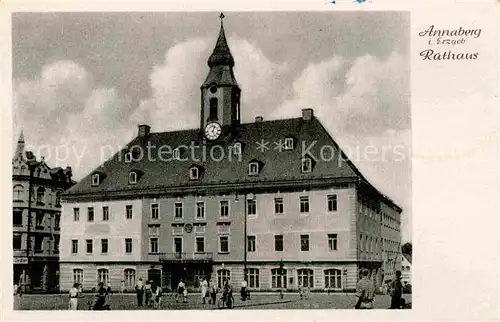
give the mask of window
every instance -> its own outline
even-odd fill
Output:
[[[132,205],[126,205],[126,219],[132,219],[133,213],[133,209]]]
[[[94,221],[94,208],[92,207],[88,207],[88,221],[90,222]]]
[[[135,275],[136,277],[135,270],[133,269],[125,269],[124,272],[125,287],[130,288],[135,287]]]
[[[37,192],[36,199],[37,203],[44,203],[45,193],[45,189],[43,187],[39,187],[37,190]]]
[[[247,251],[250,252],[255,252],[256,250],[256,237],[254,236],[247,236]]]
[[[42,236],[35,236],[35,243],[34,247],[35,253],[38,253],[43,252],[42,246],[43,244],[44,237]]]
[[[329,195],[327,196],[328,210],[330,212],[337,211],[337,195]]]
[[[204,244],[204,237],[196,237],[196,252],[201,253],[203,253],[205,251]]]
[[[72,240],[72,252],[73,254],[77,254],[78,252],[78,240]]]
[[[247,200],[247,214],[250,215],[255,215],[257,214],[256,207],[256,200],[250,199],[252,200]]]
[[[285,269],[275,268],[271,270],[272,283],[271,284],[272,288],[287,288],[287,270]]]
[[[301,197],[300,198],[300,212],[303,213],[309,213],[309,197],[305,196]]]
[[[278,197],[274,199],[275,209],[275,214],[283,214],[283,199],[282,197]]]
[[[131,163],[132,161],[132,152],[129,152],[125,153],[124,157],[125,159],[125,163]]]
[[[309,251],[309,235],[300,235],[301,247],[301,251]]]
[[[219,236],[219,253],[229,253],[229,236]]]
[[[129,173],[129,184],[136,184],[137,182],[137,172],[132,171],[132,172]]]
[[[105,288],[109,279],[109,273],[108,269],[100,268],[102,269],[98,269],[98,282],[102,282],[105,286]]]
[[[92,186],[98,186],[100,183],[100,178],[99,174],[93,174],[91,178],[92,184]]]
[[[150,253],[158,253],[158,237],[150,237]]]
[[[359,244],[360,252],[363,252],[364,248],[363,250],[363,239],[362,234],[360,234],[359,239]]]
[[[302,173],[308,173],[312,172],[312,160],[308,157],[306,157],[302,159],[301,165],[301,169]]]
[[[36,226],[41,228],[42,226],[43,228],[44,214],[44,213],[40,211],[36,213]]]
[[[337,269],[328,269],[324,271],[325,284],[325,288],[336,289],[340,289],[342,288],[341,283],[341,279],[342,273],[341,275],[341,270]]]
[[[195,225],[194,228],[194,232],[197,233],[205,233],[205,226],[203,225]]]
[[[228,217],[229,215],[229,202],[226,200],[222,200],[224,201],[220,201],[220,217]]]
[[[130,254],[131,252],[132,254],[132,239],[130,238],[126,238],[125,241],[125,252]]]
[[[303,287],[307,287],[312,288],[314,287],[313,270],[311,269],[299,269],[298,271],[297,269],[298,279],[298,283]]]
[[[22,247],[22,236],[20,235],[14,235],[13,238],[13,249],[16,250],[20,250]]]
[[[87,239],[86,242],[86,253],[91,254],[93,251],[93,241],[91,239]]]
[[[174,240],[174,252],[177,253],[182,253],[182,237],[175,237]]]
[[[204,219],[205,217],[205,206],[204,202],[196,202],[196,219]]]
[[[218,99],[213,97],[214,98],[210,98],[209,103],[210,108],[209,111],[209,120],[216,121],[214,120],[218,120]]]
[[[81,269],[74,269],[73,272],[73,283],[83,284],[83,270]]]
[[[330,251],[332,251],[337,250],[337,242],[338,244],[337,234],[328,234],[328,246]]]
[[[157,204],[152,204],[151,207],[151,219],[154,220],[158,220],[159,218],[159,205]]]
[[[75,221],[79,221],[79,217],[80,211],[79,213],[79,208],[74,208],[73,211],[73,220]]]
[[[60,214],[55,214],[54,221],[54,228],[55,230],[59,230],[60,228]]]
[[[183,218],[183,203],[181,202],[176,202],[174,205],[174,214],[175,218]]]
[[[285,138],[284,149],[287,150],[293,150],[294,146],[294,142],[293,138]]]
[[[276,235],[274,236],[275,244],[275,251],[283,251],[283,235]]]
[[[226,280],[230,280],[230,271],[226,269],[221,269],[217,271],[217,284],[218,288],[223,288],[224,285]]]
[[[249,163],[248,174],[251,176],[255,176],[259,174],[259,163],[257,162],[251,162]]]
[[[102,214],[102,220],[104,221],[108,221],[109,219],[109,207],[107,206],[103,206],[102,209],[103,213]]]
[[[236,142],[235,144],[234,142],[233,151],[234,155],[241,155],[242,151],[242,146],[240,142]]]
[[[13,201],[23,201],[24,193],[24,189],[22,185],[15,185],[13,189]]]
[[[108,253],[108,239],[101,239],[101,253],[105,253],[104,254]]]
[[[57,191],[56,194],[56,199],[55,204],[56,206],[60,206],[61,204],[61,191]]]
[[[54,253],[59,253],[60,236],[59,235],[55,235],[54,238]]]
[[[13,225],[16,226],[22,226],[23,224],[23,211],[21,210],[14,210],[13,213]]]
[[[259,288],[259,269],[253,268],[248,268],[247,271],[246,279],[247,279],[249,289],[250,288]]]
[[[196,167],[191,167],[189,171],[189,176],[191,180],[195,180],[199,179],[199,169]]]

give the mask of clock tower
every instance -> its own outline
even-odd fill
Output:
[[[208,60],[209,72],[204,82],[201,87],[201,129],[205,137],[210,140],[214,140],[220,137],[226,136],[236,131],[240,122],[240,99],[241,91],[238,85],[233,72],[234,60],[228,47],[224,30],[223,21],[224,15],[221,13],[220,17],[221,21],[219,36],[215,47],[211,55]]]

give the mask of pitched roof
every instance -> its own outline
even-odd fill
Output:
[[[234,68],[234,60],[230,52],[226,39],[223,25],[221,20],[221,26],[218,39],[215,47],[213,52],[209,58],[208,63],[209,67],[212,67],[222,65],[226,65]]]
[[[411,264],[412,264],[412,259],[411,255],[406,253],[402,253],[403,257]]]

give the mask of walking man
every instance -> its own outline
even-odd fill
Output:
[[[78,306],[78,298],[79,296],[78,283],[74,283],[73,287],[70,289],[69,294],[69,310],[77,310]]]
[[[246,279],[243,279],[241,283],[241,297],[244,302],[246,300],[247,292],[247,283]]]
[[[396,278],[391,284],[390,292],[391,298],[391,305],[390,309],[400,309],[402,305],[402,289],[403,287],[401,281],[401,271],[397,270],[395,274],[396,274]]]
[[[208,290],[208,283],[205,278],[203,278],[200,284],[200,288],[202,299],[202,303],[204,304],[206,303],[206,299]]]
[[[144,284],[143,286],[142,278],[139,278],[139,279],[136,284],[135,288],[137,296],[138,306],[141,307],[143,306]]]
[[[375,290],[373,281],[369,279],[368,274],[368,270],[362,270],[362,279],[358,282],[357,287],[357,293],[356,295],[358,299],[356,304],[355,309],[372,309]]]

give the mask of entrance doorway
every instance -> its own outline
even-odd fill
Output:
[[[161,287],[162,285],[162,273],[160,269],[149,269],[148,272],[148,279],[149,281],[153,281],[156,285]]]

